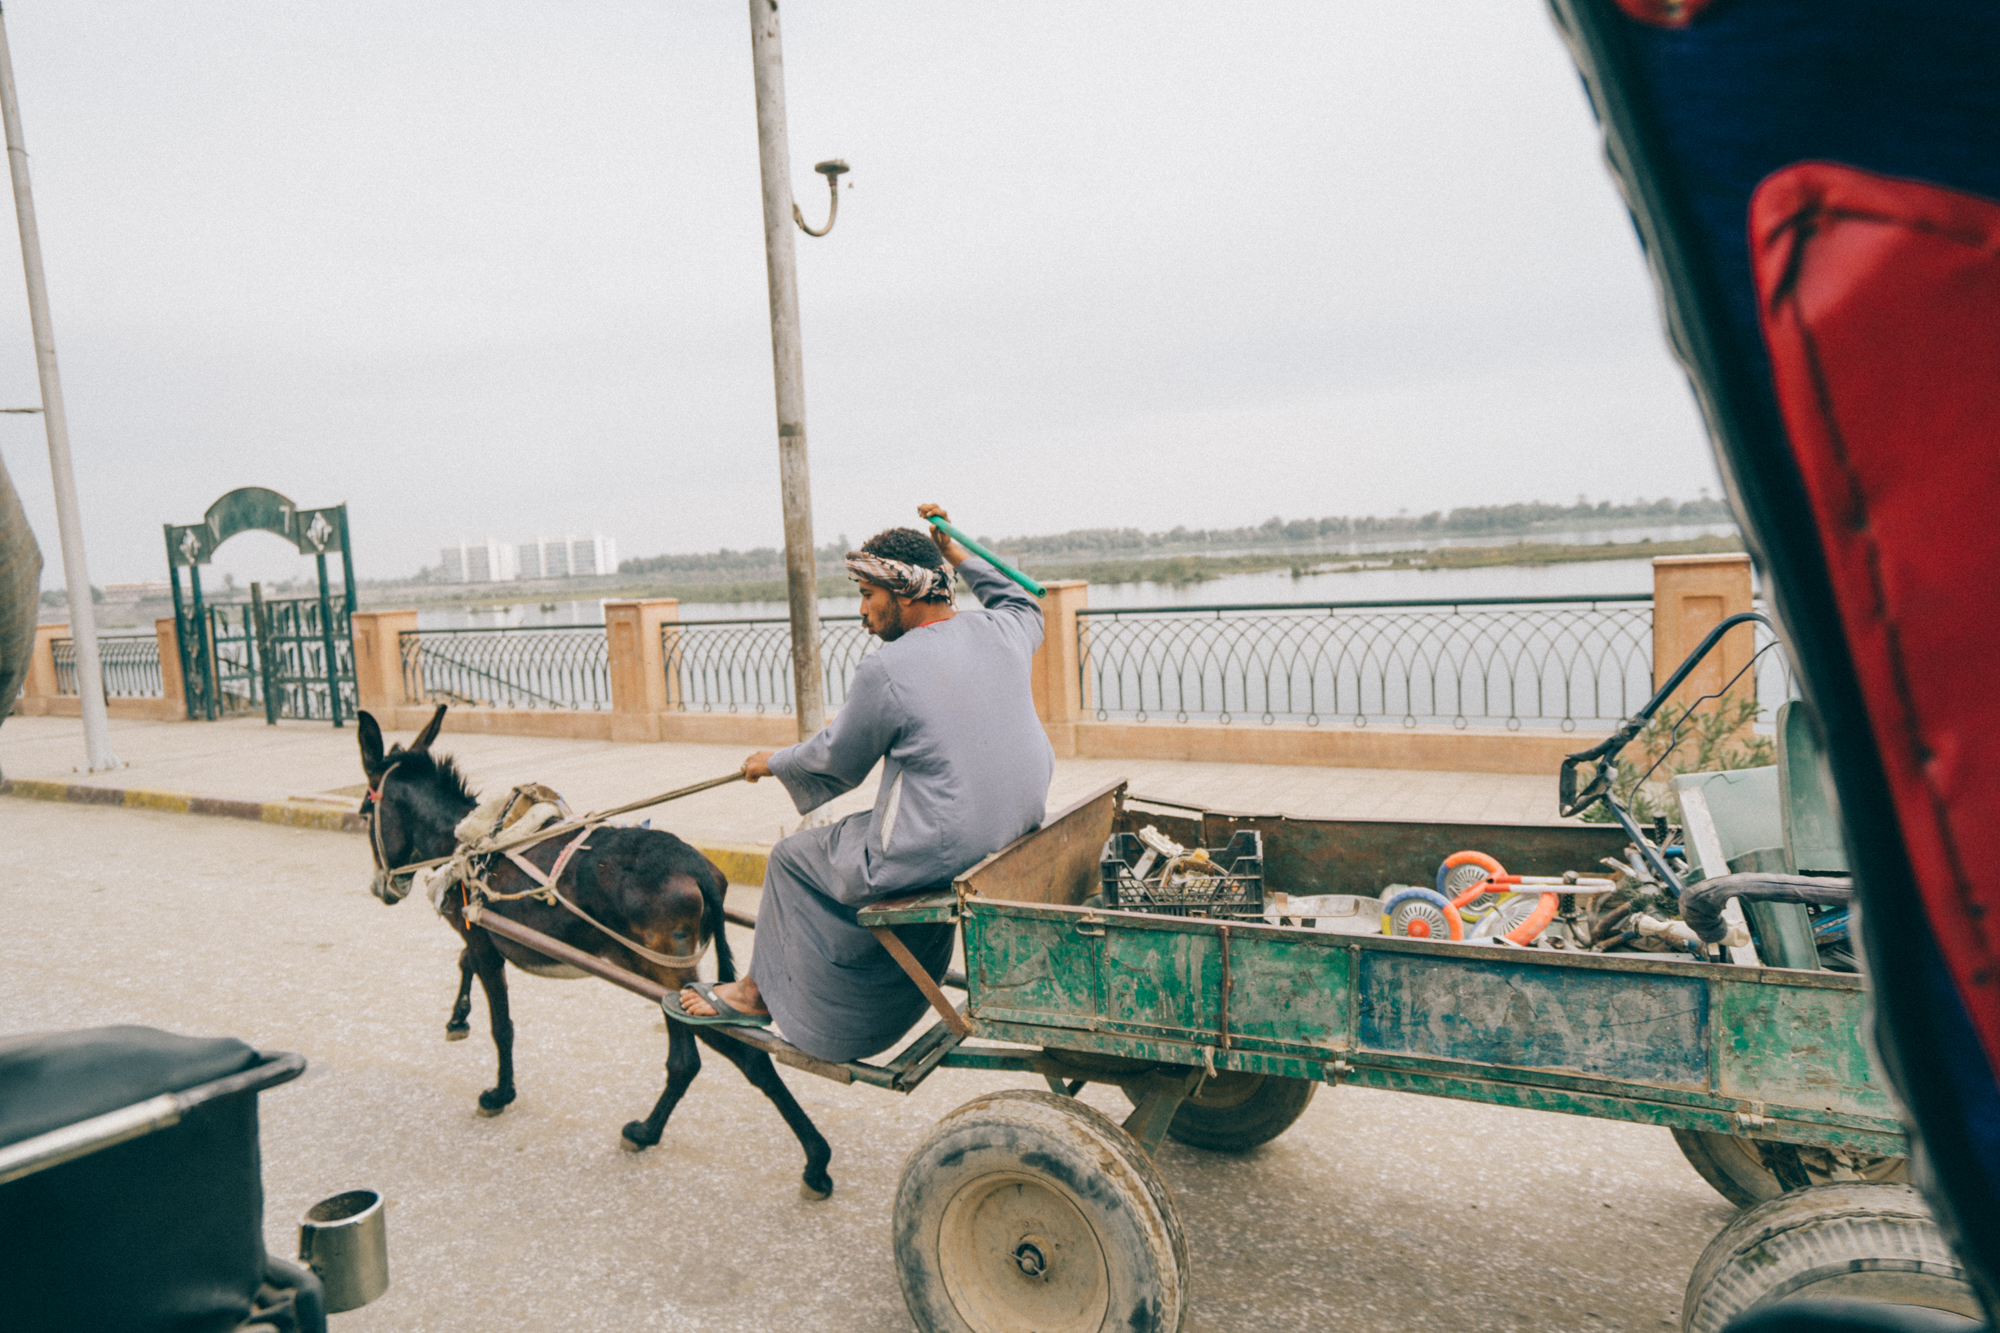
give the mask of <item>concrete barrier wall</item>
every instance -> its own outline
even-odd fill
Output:
[[[1032,665],[1031,685],[1035,706],[1058,756],[1134,760],[1179,760],[1533,774],[1554,772],[1563,756],[1600,740],[1604,730],[1464,728],[1330,725],[1319,726],[1113,721],[1095,721],[1078,649],[1077,612],[1088,605],[1087,583],[1057,581],[1043,602],[1048,634]],[[453,731],[633,742],[693,742],[776,749],[797,739],[791,714],[679,712],[663,660],[662,635],[678,622],[678,602],[657,599],[606,603],[606,629],[614,707],[603,712],[454,706],[449,726]],[[1653,630],[1655,679],[1663,678],[1721,618],[1751,607],[1751,577],[1747,554],[1655,559]],[[400,635],[417,628],[414,610],[358,612],[352,620],[359,703],[392,730],[415,731],[427,721],[435,704],[408,695],[401,660]],[[42,626],[19,714],[76,716],[77,699],[56,694],[50,641],[67,633],[66,626]],[[111,700],[112,717],[178,718],[183,713],[172,620],[160,620],[163,674],[172,669],[166,698]],[[1698,672],[1690,690],[1727,680],[1750,657],[1752,637],[1747,627],[1727,640],[1719,660]]]

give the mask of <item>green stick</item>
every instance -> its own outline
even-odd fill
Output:
[[[973,553],[991,564],[1004,575],[1038,598],[1046,596],[1047,589],[1033,579],[978,543],[947,520],[939,516],[928,516],[928,521]]]

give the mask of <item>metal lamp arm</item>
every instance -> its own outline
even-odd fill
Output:
[[[850,169],[844,161],[835,159],[816,164],[814,170],[827,178],[830,194],[830,204],[828,217],[824,226],[816,230],[807,223],[802,211],[795,200],[792,206],[794,219],[800,229],[810,236],[821,237],[829,233],[833,227],[837,218],[839,194],[839,177]]]

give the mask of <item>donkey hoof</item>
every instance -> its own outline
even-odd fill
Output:
[[[448,1026],[445,1032],[445,1039],[449,1042],[454,1042],[464,1040],[468,1037],[470,1032],[469,1025],[459,1025],[455,1026]]]
[[[660,1136],[656,1134],[649,1137],[642,1122],[634,1121],[623,1127],[620,1136],[620,1145],[623,1150],[635,1153],[640,1152],[657,1144]]]
[[[489,1118],[500,1115],[515,1098],[511,1090],[502,1095],[496,1089],[480,1093],[477,1104],[478,1115]]]
[[[799,1191],[801,1199],[810,1202],[817,1202],[824,1201],[830,1198],[833,1188],[833,1183],[830,1178],[825,1181],[824,1188],[819,1188],[807,1182],[802,1182]]]

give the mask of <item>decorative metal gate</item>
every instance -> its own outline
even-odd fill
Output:
[[[357,600],[344,504],[303,511],[285,496],[261,487],[247,487],[226,494],[211,506],[200,524],[165,526],[188,717],[208,720],[262,709],[270,723],[281,717],[329,720],[336,728],[355,713],[355,679],[349,623]],[[247,530],[269,531],[317,559],[318,597],[265,601],[254,584],[251,604],[204,605],[199,569],[227,539]],[[336,597],[329,586],[328,553],[341,555],[343,592]]]
[[[323,615],[324,603],[317,599],[261,600],[259,647],[266,718],[273,723],[280,717],[339,721],[356,713],[355,680],[350,622],[348,609],[337,601],[330,606],[331,617]]]
[[[234,716],[263,710],[264,693],[261,687],[260,658],[254,611],[249,604],[208,606],[206,614],[214,708],[207,717]]]

